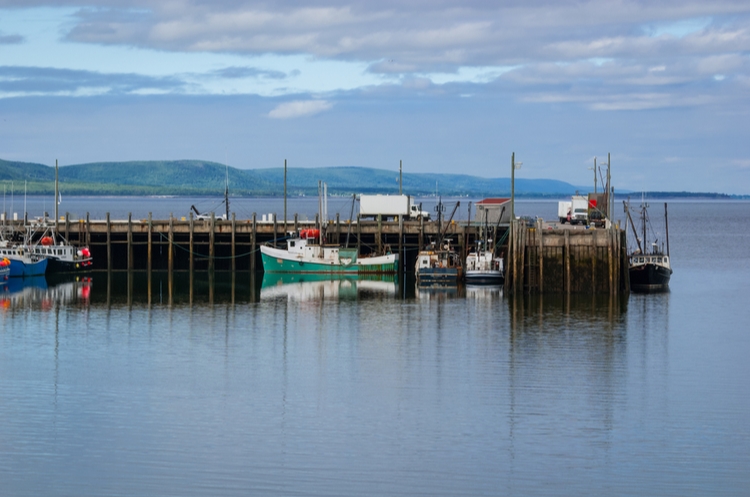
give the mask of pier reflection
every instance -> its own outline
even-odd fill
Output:
[[[187,271],[183,272],[171,271],[115,271],[95,273],[98,288],[92,297],[92,302],[108,305],[147,306],[155,305],[178,306],[201,304],[237,304],[258,302],[260,293],[260,284],[262,276],[249,272],[225,272]]]

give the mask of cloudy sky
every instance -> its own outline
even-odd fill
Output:
[[[397,170],[402,159],[405,172],[448,172],[490,177],[509,177],[511,152],[523,163],[518,177],[559,179],[582,185],[593,183],[594,158],[601,165],[611,152],[613,183],[617,189],[750,193],[750,4],[747,0],[575,1],[558,0],[466,1],[442,0],[317,0],[274,2],[235,0],[88,0],[70,1],[0,0],[0,159],[64,165],[100,161],[195,159],[212,160],[240,168],[281,167],[286,159],[291,167],[362,166]]]

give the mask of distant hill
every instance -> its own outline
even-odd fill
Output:
[[[283,196],[284,169],[280,168],[245,170],[229,167],[215,162],[196,160],[178,160],[174,161],[150,161],[106,162],[59,166],[60,190],[67,195],[196,195],[219,196],[223,194],[226,179],[228,175],[230,196]],[[318,181],[327,183],[329,195],[350,195],[356,193],[398,193],[399,173],[395,171],[358,167],[329,167],[325,168],[288,168],[287,173],[287,195],[317,195]],[[483,178],[461,174],[403,173],[403,192],[415,196],[441,195],[447,197],[466,196],[473,197],[510,196],[510,178]],[[54,190],[54,167],[41,164],[0,160],[0,181],[8,188],[12,181],[15,191],[20,191],[25,181],[28,194],[51,194]],[[515,194],[520,197],[561,197],[589,190],[562,181],[546,179],[517,179],[515,183]],[[721,194],[679,193],[662,193],[663,196],[718,198],[731,198]]]

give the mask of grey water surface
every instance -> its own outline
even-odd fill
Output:
[[[607,298],[589,296],[508,298],[497,288],[462,288],[452,291],[417,290],[412,279],[319,281],[237,273],[91,273],[88,278],[41,278],[0,287],[0,496],[210,496],[616,495],[661,496],[746,495],[750,490],[750,359],[750,229],[750,202],[670,202],[669,211],[670,247],[674,272],[669,293]],[[556,203],[527,201],[517,206],[518,213],[554,217]],[[663,214],[662,203],[651,201],[653,218]]]

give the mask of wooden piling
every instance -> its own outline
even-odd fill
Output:
[[[236,247],[235,243],[236,231],[236,216],[233,211],[231,218],[231,268],[232,272],[236,271]],[[285,218],[284,224],[286,228],[286,216]]]
[[[174,269],[174,254],[173,250],[174,236],[174,219],[171,213],[170,214],[168,230],[168,269],[170,276]],[[170,295],[171,293],[171,287],[170,289]]]
[[[147,230],[148,228],[147,237],[147,271],[150,273],[152,270],[153,254],[153,250],[152,231],[153,227],[152,222],[152,212],[148,212]]]
[[[215,215],[212,211],[211,216],[209,223],[209,245],[208,268],[209,272],[213,272],[215,268],[214,264],[215,250],[215,230],[216,220]]]
[[[111,225],[110,214],[108,211],[106,214],[106,236],[107,258],[107,267],[108,271],[112,271],[112,257],[111,234]]]
[[[127,232],[127,267],[128,271],[132,271],[133,267],[133,248],[132,217],[132,213],[128,213]]]
[[[194,270],[195,257],[194,256],[195,253],[194,248],[194,219],[193,212],[189,212],[189,272]]]
[[[256,255],[257,233],[257,216],[255,211],[252,216],[252,222],[251,243],[250,266],[251,272],[255,273],[256,269]],[[297,223],[297,217],[295,213],[295,226]]]

